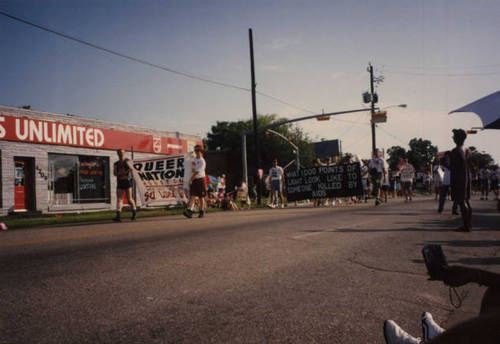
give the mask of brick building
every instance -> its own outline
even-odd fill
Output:
[[[0,106],[0,215],[16,212],[35,211],[45,213],[105,210],[114,209],[116,202],[116,179],[113,175],[113,164],[117,159],[116,149],[122,148],[127,151],[126,157],[131,158],[132,150],[135,159],[147,158],[169,154],[181,153],[193,150],[194,145],[201,142],[201,137],[172,131],[163,131],[137,126],[109,122],[77,116],[56,114],[4,106]]]

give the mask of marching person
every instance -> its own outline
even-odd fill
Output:
[[[191,178],[189,182],[190,188],[190,196],[187,208],[183,213],[184,216],[188,218],[192,218],[194,207],[197,199],[201,200],[200,201],[200,207],[199,218],[203,218],[205,213],[206,207],[206,201],[205,199],[207,187],[206,184],[206,172],[205,174],[206,163],[203,157],[203,151],[201,145],[196,145],[194,149],[195,157],[192,162],[192,174]]]
[[[415,170],[412,164],[408,163],[408,161],[405,157],[403,160],[403,165],[400,169],[400,181],[401,181],[403,197],[405,197],[405,202],[411,201],[412,199],[412,184],[415,172]]]
[[[277,196],[279,196],[281,202],[281,206],[284,206],[282,189],[284,182],[284,172],[282,167],[278,166],[278,162],[276,158],[273,161],[273,167],[270,168],[269,172],[271,191],[271,198],[270,207],[274,208],[278,206]]]
[[[114,163],[113,173],[117,178],[117,189],[116,193],[117,199],[117,206],[116,217],[112,220],[120,223],[121,219],[121,212],[123,204],[123,197],[125,193],[128,201],[132,208],[132,216],[131,220],[136,220],[136,205],[132,197],[132,185],[131,181],[132,169],[130,161],[128,158],[125,158],[125,151],[122,149],[118,149],[117,152],[119,160]]]
[[[373,155],[373,157],[370,161],[368,165],[372,183],[374,196],[376,197],[375,205],[379,205],[381,202],[380,198],[381,194],[381,187],[382,177],[387,173],[385,168],[385,164],[384,160],[380,158],[382,152],[378,149],[376,149]]]

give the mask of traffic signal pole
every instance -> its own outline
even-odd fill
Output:
[[[261,163],[260,150],[258,139],[258,124],[257,120],[256,99],[256,94],[255,71],[254,62],[253,41],[253,37],[252,30],[253,29],[249,28],[249,45],[250,51],[251,73],[251,84],[252,104],[253,124],[254,140],[254,144],[256,157],[256,161],[257,189],[257,202],[260,206],[262,203],[262,181],[259,175],[258,177],[258,172],[261,167]]]

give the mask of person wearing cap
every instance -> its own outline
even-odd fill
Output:
[[[271,208],[278,207],[278,202],[277,197],[279,197],[281,202],[282,208],[284,204],[283,199],[283,195],[282,190],[284,182],[284,172],[282,167],[278,166],[278,162],[276,158],[273,161],[273,167],[271,167],[269,171],[271,191],[271,201],[269,205]]]
[[[459,227],[457,231],[471,231],[471,222],[472,210],[469,202],[471,191],[471,151],[463,146],[467,135],[465,131],[461,129],[453,129],[453,139],[456,145],[456,147],[450,152],[450,176],[451,196],[453,201],[456,202],[460,209],[463,222],[463,226]]]
[[[192,176],[189,182],[190,188],[190,198],[188,203],[187,208],[183,213],[184,216],[188,218],[192,218],[193,210],[197,199],[200,199],[200,207],[199,218],[205,217],[204,216],[206,208],[206,201],[205,199],[207,187],[206,184],[206,172],[205,174],[206,163],[203,157],[203,150],[201,145],[196,145],[194,149],[195,157],[192,161],[191,165],[192,171]]]

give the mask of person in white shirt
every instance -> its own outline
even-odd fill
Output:
[[[194,150],[196,155],[192,162],[192,176],[190,180],[190,197],[187,208],[183,213],[183,215],[189,218],[192,218],[193,211],[196,199],[200,199],[200,207],[199,218],[205,217],[204,216],[206,208],[206,201],[205,199],[207,187],[206,184],[206,175],[205,173],[206,163],[203,157],[203,151],[201,145],[196,145]]]
[[[450,171],[449,167],[450,161],[449,162],[450,157],[450,153],[451,152],[447,151],[441,161],[439,166],[441,170],[437,172],[441,175],[442,173],[442,180],[440,190],[438,213],[442,213],[446,199],[448,195],[450,188]],[[453,202],[452,214],[458,215],[458,206],[456,202]]]
[[[278,166],[278,162],[275,158],[273,162],[273,167],[270,168],[269,173],[270,182],[271,190],[271,198],[270,207],[274,207],[278,206],[277,195],[279,196],[281,202],[282,208],[284,204],[282,190],[284,182],[284,172],[282,167]]]
[[[412,184],[415,173],[415,170],[412,164],[408,163],[408,159],[404,158],[404,163],[402,167],[400,169],[400,179],[402,186],[403,197],[405,197],[405,202],[411,201],[412,199]]]
[[[385,164],[384,160],[380,158],[381,152],[379,149],[376,149],[374,154],[368,165],[372,183],[373,187],[373,192],[376,198],[375,205],[379,205],[381,203],[380,198],[382,177],[387,173],[385,168]]]

